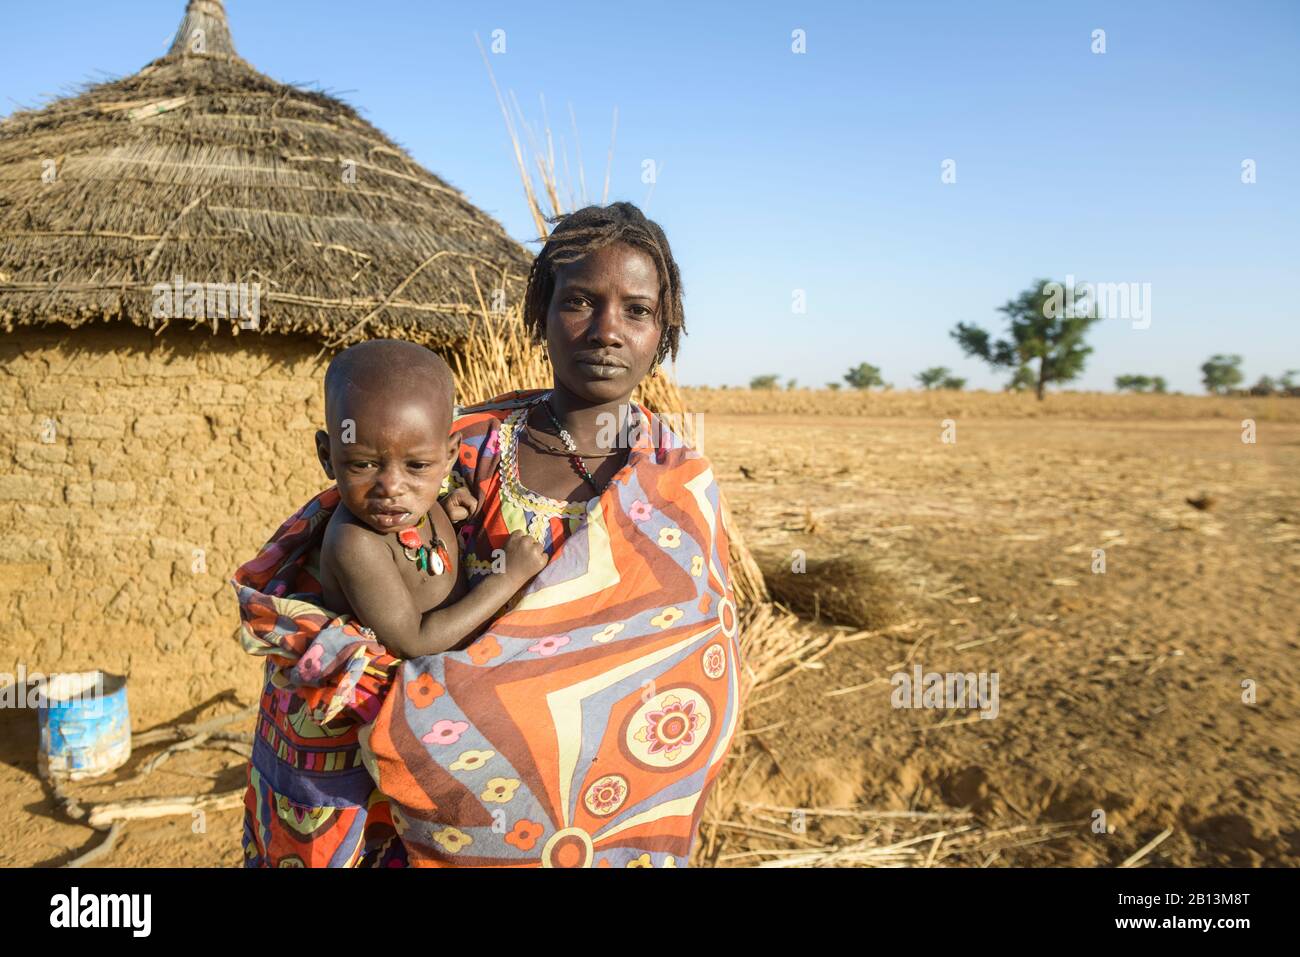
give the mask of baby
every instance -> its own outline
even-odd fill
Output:
[[[504,548],[504,568],[467,592],[451,518],[437,498],[457,453],[460,434],[449,435],[453,404],[453,377],[443,359],[417,344],[396,340],[371,340],[350,347],[332,359],[325,376],[326,431],[316,432],[317,455],[328,477],[337,483],[341,499],[325,530],[319,568],[325,608],[355,616],[395,657],[410,658],[453,649],[489,619],[548,563],[541,545],[525,533],[513,532]],[[466,508],[449,505],[453,516],[467,518]]]

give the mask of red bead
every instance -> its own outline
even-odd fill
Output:
[[[399,532],[397,536],[400,543],[405,547],[415,549],[419,548],[423,545],[417,528],[408,528]]]

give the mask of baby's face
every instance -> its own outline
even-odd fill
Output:
[[[339,401],[328,435],[318,432],[317,449],[326,473],[337,482],[343,504],[361,521],[380,533],[395,533],[414,526],[436,504],[439,490],[452,464],[458,445],[457,437],[448,435],[451,413],[448,403],[431,396],[366,395],[353,392]]]

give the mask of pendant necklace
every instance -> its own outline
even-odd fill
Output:
[[[431,543],[426,545],[421,539],[418,530],[424,523],[426,516],[421,516],[420,520],[413,526],[397,533],[397,538],[402,547],[404,558],[417,564],[417,568],[435,576],[440,575],[449,567],[450,557],[444,544],[438,536],[434,533]]]
[[[569,459],[574,469],[598,495],[603,493],[604,489],[596,485],[580,454],[575,443],[569,433],[563,428],[551,406],[549,391],[542,398],[540,402],[547,413],[569,453]],[[634,405],[629,422],[629,428],[635,422],[637,413]]]

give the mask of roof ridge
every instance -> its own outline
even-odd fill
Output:
[[[238,58],[233,41],[222,0],[189,0],[185,12],[167,56],[174,57],[204,56],[226,58]]]

